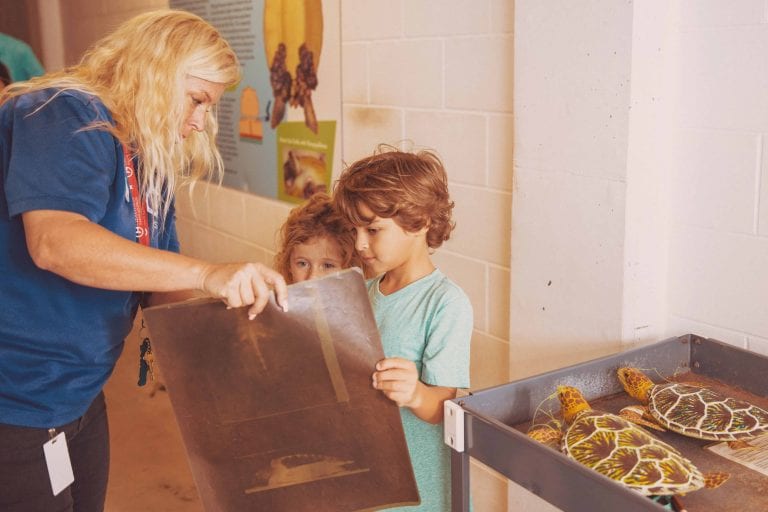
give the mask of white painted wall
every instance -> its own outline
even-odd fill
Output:
[[[41,53],[41,62],[46,71],[53,71],[61,69],[65,66],[65,48],[63,36],[63,29],[61,9],[59,0],[37,0],[37,10],[39,17],[42,50]]]
[[[675,135],[674,154],[676,169],[671,183],[667,331],[673,333],[690,331],[719,339],[768,355],[768,316],[764,313],[768,298],[768,153],[765,146],[768,129],[768,62],[764,57],[768,52],[768,23],[765,0],[744,0],[729,2],[680,0],[680,22],[674,33],[679,42],[679,115],[674,120]]]
[[[768,4],[763,0],[718,1],[714,0],[660,0],[635,4],[632,108],[628,176],[623,323],[623,338],[627,343],[652,341],[692,331],[762,353],[768,353],[768,322],[762,308],[768,297],[768,270],[765,264],[768,246],[768,191],[765,134],[768,129],[768,65],[762,57],[768,49]]]
[[[48,9],[49,13],[43,16],[50,16],[56,9],[54,4],[58,2],[62,25],[64,65],[72,65],[78,62],[83,52],[94,42],[115,29],[119,24],[132,16],[152,9],[167,8],[168,4],[167,0],[123,0],[119,1],[107,0],[38,0],[41,9]]]
[[[515,48],[515,89],[514,190],[512,206],[510,377],[520,378],[613,352],[620,348],[624,241],[632,43],[632,3],[609,0],[570,2],[544,2],[533,0],[516,1]]]
[[[669,178],[675,170],[671,156],[674,148],[674,131],[668,119],[676,117],[677,102],[673,100],[678,85],[676,68],[679,61],[677,40],[674,35],[679,9],[677,3],[666,0],[651,0],[634,3],[631,90],[629,124],[629,139],[627,159],[625,226],[622,328],[622,341],[628,345],[658,341],[666,336],[668,234]]]

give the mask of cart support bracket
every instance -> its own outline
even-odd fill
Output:
[[[460,453],[464,452],[464,411],[462,407],[453,401],[447,400],[444,403],[444,442],[454,450]]]

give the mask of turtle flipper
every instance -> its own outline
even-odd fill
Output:
[[[647,407],[636,405],[631,406],[627,406],[620,410],[619,415],[625,419],[633,423],[663,432],[667,430],[652,418],[648,411]]]
[[[560,443],[564,432],[549,425],[539,425],[531,428],[527,433],[528,436],[540,443],[554,448],[559,450]]]
[[[728,441],[727,443],[729,447],[730,448],[734,450],[738,449],[751,448],[756,448],[756,446],[750,443],[746,440],[737,440],[733,441]]]
[[[727,481],[731,477],[730,473],[724,472],[711,472],[704,474],[705,487],[709,489],[713,489],[718,487]]]

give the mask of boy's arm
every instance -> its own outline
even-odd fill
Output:
[[[432,386],[421,382],[414,362],[400,358],[388,358],[377,362],[376,371],[373,375],[373,386],[384,393],[388,398],[396,402],[398,406],[410,408],[417,417],[426,422],[434,424],[440,423],[443,419],[443,402],[456,397],[457,389],[452,387]]]

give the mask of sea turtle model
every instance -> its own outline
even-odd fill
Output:
[[[593,410],[577,388],[568,386],[558,386],[557,392],[567,429],[561,439],[561,449],[565,455],[598,472],[644,495],[668,495],[686,493],[705,487],[715,487],[724,482],[728,475],[721,473],[714,473],[705,476],[693,463],[683,456],[673,447],[656,438],[640,427],[615,414]],[[542,433],[547,440],[554,429],[550,424],[541,428],[536,428],[528,434],[536,440]]]
[[[626,392],[645,406],[638,411],[636,407],[625,408],[620,414],[628,419],[638,415],[646,419],[652,419],[665,428],[689,437],[708,440],[727,441],[732,448],[750,447],[748,440],[768,432],[768,411],[745,401],[726,396],[709,388],[687,383],[668,382],[661,384],[656,384],[638,368],[623,367],[618,369],[618,377]]]

